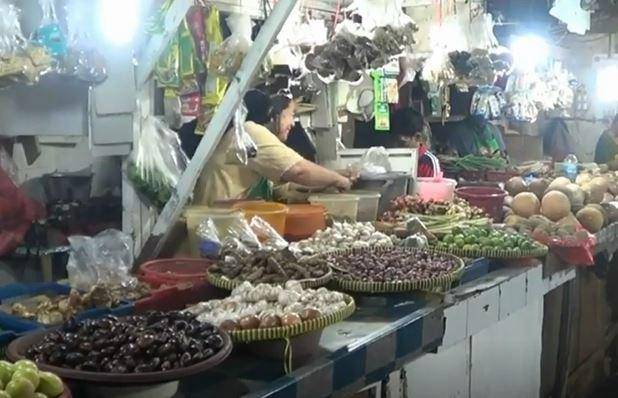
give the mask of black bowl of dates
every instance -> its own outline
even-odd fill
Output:
[[[17,339],[10,344],[7,350],[8,359],[15,360],[26,358],[35,361],[41,369],[53,372],[66,379],[115,384],[148,384],[175,380],[207,370],[222,362],[231,353],[232,345],[229,335],[210,324],[199,322],[194,315],[187,312],[152,312],[147,314],[122,317],[108,316],[98,319],[89,319],[78,322],[71,320],[57,329],[35,332]]]

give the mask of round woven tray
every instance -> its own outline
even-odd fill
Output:
[[[452,247],[444,248],[432,247],[433,250],[439,253],[452,254],[460,257],[473,258],[478,258],[482,257],[490,259],[520,259],[542,257],[546,256],[548,252],[548,247],[537,243],[535,243],[536,248],[529,250],[521,250],[517,253],[499,249],[466,250]]]
[[[212,285],[225,290],[232,290],[240,285],[244,282],[243,280],[233,279],[217,274],[207,271],[207,276],[208,280]],[[309,279],[299,280],[298,281],[303,288],[311,288],[320,287],[325,285],[330,282],[333,276],[332,271],[329,269],[325,275],[319,278],[313,278]],[[259,282],[251,282],[254,283],[261,283]]]
[[[310,320],[291,326],[270,328],[229,331],[230,337],[234,343],[248,343],[252,342],[282,339],[290,338],[317,330],[323,329],[330,325],[341,321],[347,318],[353,314],[356,308],[354,300],[350,295],[345,295],[346,307],[337,312]]]
[[[432,291],[438,289],[448,289],[452,282],[459,279],[465,265],[462,259],[450,254],[446,254],[455,260],[457,264],[450,272],[444,275],[420,280],[413,280],[390,282],[369,282],[343,279],[335,275],[333,279],[339,289],[350,292],[375,293],[400,293],[418,290]],[[340,255],[370,251],[387,252],[395,247],[375,247],[377,248],[352,249],[337,251],[330,253]],[[409,248],[404,248],[398,247],[398,249],[413,252],[421,249]],[[430,249],[422,249],[430,253],[438,253]]]

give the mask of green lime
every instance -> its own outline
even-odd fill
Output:
[[[442,241],[445,243],[453,243],[454,239],[454,236],[452,234],[448,234],[444,236]]]
[[[477,242],[477,237],[474,235],[469,235],[465,237],[464,241],[468,244],[472,244],[476,242]]]

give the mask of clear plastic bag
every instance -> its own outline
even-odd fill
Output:
[[[239,217],[233,221],[233,223],[227,228],[227,235],[224,239],[223,245],[226,251],[237,249],[242,251],[251,253],[252,252],[261,249],[262,245],[258,237],[244,217]]]
[[[246,107],[242,103],[236,110],[234,118],[234,146],[237,159],[243,164],[246,165],[249,159],[257,156],[257,146],[245,129],[244,125],[246,121],[247,113]]]
[[[211,218],[207,218],[200,223],[196,231],[199,242],[199,250],[202,257],[207,258],[216,258],[218,257],[222,246],[215,223]]]
[[[147,116],[143,123],[142,130],[129,165],[128,176],[140,193],[144,195],[155,205],[161,209],[170,198],[178,182],[188,163],[188,159],[182,149],[178,135],[158,119],[152,116]]]
[[[491,120],[499,118],[502,114],[502,110],[506,103],[502,90],[495,86],[480,86],[474,94],[472,100],[470,114],[476,116],[480,116],[487,120]]]
[[[95,284],[102,283],[125,286],[132,286],[137,284],[137,280],[130,273],[133,262],[133,241],[129,235],[113,229],[108,229],[93,237],[79,236],[68,237],[71,249],[67,266],[68,278],[71,286],[79,290],[87,291]]]
[[[33,40],[45,47],[56,59],[65,55],[67,51],[67,42],[66,37],[60,26],[56,13],[55,4],[54,0],[39,0],[39,4],[42,10],[43,16],[39,26],[35,31],[33,35]]]
[[[352,167],[352,171],[363,176],[369,176],[387,173],[393,169],[389,159],[388,151],[383,147],[371,147],[366,151],[357,164]]]
[[[250,222],[250,226],[252,230],[260,240],[262,244],[262,249],[275,250],[277,251],[286,249],[288,247],[288,243],[271,225],[261,218],[255,215]]]
[[[215,49],[210,58],[209,72],[219,76],[231,78],[239,69],[246,54],[253,43],[251,39],[252,27],[252,23],[249,14],[231,14],[226,20],[232,34],[227,38]]]
[[[106,60],[96,47],[92,39],[92,34],[88,29],[89,25],[84,16],[88,14],[87,4],[81,0],[71,0],[67,3],[66,10],[67,32],[67,51],[61,59],[59,71],[62,74],[76,77],[76,78],[89,83],[101,83],[106,79],[107,75]]]
[[[5,58],[10,58],[16,55],[16,53],[22,50],[26,42],[26,40],[22,33],[19,18],[20,10],[12,4],[2,0],[0,3],[0,57]]]

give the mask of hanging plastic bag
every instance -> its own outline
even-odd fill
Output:
[[[66,54],[67,50],[67,41],[65,36],[60,27],[57,17],[55,7],[54,0],[39,0],[39,4],[42,10],[43,16],[39,26],[35,31],[33,36],[33,40],[45,47],[51,53],[53,57],[58,59]]]
[[[234,118],[234,146],[237,159],[243,164],[246,165],[249,159],[257,156],[257,146],[248,133],[245,128],[244,125],[246,121],[247,114],[247,110],[243,103],[236,110]]]
[[[226,20],[232,34],[222,42],[214,51],[210,59],[210,67],[209,71],[219,76],[231,78],[237,72],[241,65],[244,58],[253,42],[251,41],[252,25],[251,19],[249,14],[231,14]]]
[[[500,45],[499,44],[497,39],[493,32],[494,26],[494,22],[491,14],[487,13],[483,13],[473,18],[470,22],[469,29],[468,27],[469,34],[467,35],[470,48],[473,49],[481,49],[488,50],[496,48]]]
[[[89,12],[86,1],[81,0],[70,0],[66,7],[67,35],[67,48],[66,53],[61,59],[59,72],[66,75],[73,76],[85,82],[96,84],[103,82],[107,77],[106,60],[96,47],[92,38],[92,33],[87,29],[90,25],[85,17]]]
[[[262,248],[276,251],[283,250],[288,247],[288,242],[267,222],[258,216],[253,216],[249,225],[262,244]]]
[[[39,45],[34,45],[26,40],[22,33],[19,18],[20,10],[16,7],[4,0],[0,0],[0,88],[6,87],[18,83],[34,83],[38,81],[40,75],[48,70],[51,64],[52,59],[45,49]]]
[[[211,218],[207,218],[200,223],[196,231],[199,241],[199,250],[202,257],[207,258],[217,258],[221,250],[221,243],[216,226]]]
[[[69,282],[71,287],[88,292],[93,285],[101,283],[125,286],[132,286],[137,284],[137,279],[130,274],[133,262],[133,241],[129,235],[113,229],[108,229],[93,237],[81,236],[72,236],[68,238],[71,248],[67,268]]]
[[[495,86],[480,86],[474,94],[471,103],[470,113],[475,116],[479,116],[487,120],[497,119],[501,116],[503,107],[507,104],[501,89]]]
[[[129,165],[128,176],[139,192],[148,198],[155,206],[162,208],[168,201],[188,163],[188,159],[182,149],[178,134],[167,127],[163,122],[152,116],[147,116],[143,123],[141,134],[138,140]]]

